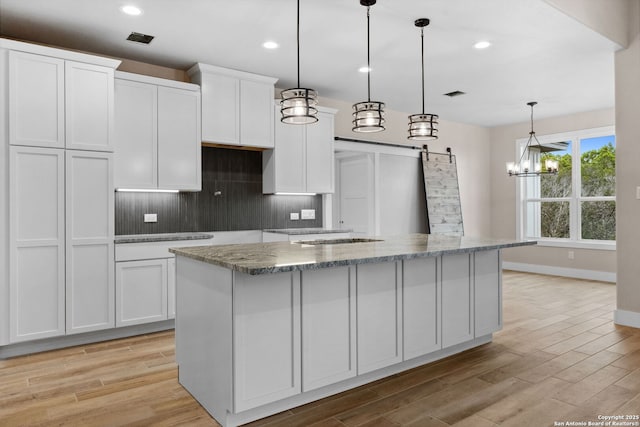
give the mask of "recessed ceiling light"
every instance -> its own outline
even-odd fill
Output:
[[[474,44],[474,48],[479,49],[485,49],[491,46],[491,43],[487,41],[480,41]]]
[[[137,16],[142,14],[142,10],[136,6],[132,5],[126,5],[121,7],[121,11],[126,14],[129,15],[133,16]]]
[[[263,43],[263,47],[267,49],[275,49],[279,47],[279,44],[273,41],[267,41]]]
[[[371,69],[370,68],[366,66],[363,66],[359,68],[358,71],[362,73],[367,73],[371,71]]]

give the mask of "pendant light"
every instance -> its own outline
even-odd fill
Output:
[[[383,102],[371,101],[370,90],[370,77],[371,73],[370,60],[370,23],[370,7],[376,3],[376,0],[360,0],[360,4],[367,7],[367,70],[368,96],[367,101],[357,103],[353,105],[353,131],[363,133],[384,131],[384,109],[385,105]]]
[[[534,140],[540,153],[543,151],[542,147],[535,134],[533,127],[533,108],[538,102],[528,102],[527,104],[531,109],[531,129],[528,140],[520,157],[517,163],[515,162],[509,162],[506,164],[508,176],[515,176],[523,177],[532,176],[537,176],[547,174],[558,174],[558,162],[550,159],[546,160],[544,170],[539,162],[535,162],[532,170],[531,157],[532,142],[533,144]]]
[[[424,29],[430,22],[430,20],[426,18],[420,18],[415,21],[415,26],[420,28],[421,39],[422,89],[422,114],[409,115],[409,134],[408,139],[413,140],[432,140],[438,138],[438,131],[437,127],[438,123],[438,115],[425,113],[425,99],[424,70]]]
[[[300,88],[300,0],[297,0],[297,87],[281,91],[281,122],[288,124],[309,124],[318,122],[316,104],[317,106],[317,93],[314,89]]]

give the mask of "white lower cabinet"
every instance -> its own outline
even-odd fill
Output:
[[[498,250],[493,251],[474,252],[474,277],[475,281],[474,292],[475,337],[483,336],[497,331],[502,329],[502,294],[501,271],[502,271],[500,254]]]
[[[152,260],[121,262],[116,263],[116,273],[117,277],[116,284],[116,327],[125,326],[167,320],[167,259],[156,259]]]
[[[301,393],[300,311],[300,272],[259,275],[255,276],[234,272],[233,279],[233,311],[234,379],[235,383],[234,392],[235,411],[239,412]]]
[[[471,262],[473,254],[465,253],[466,254],[445,255],[441,257],[442,287],[442,301],[441,305],[442,315],[442,342],[444,348],[474,339],[474,306],[472,266]]]
[[[175,257],[167,259],[167,319],[174,319],[176,314],[176,266]]]
[[[114,213],[113,168],[112,154],[88,151],[66,150],[66,330],[67,334],[86,332],[114,327]]]
[[[355,266],[303,271],[301,280],[302,342],[302,391],[308,391],[356,376],[356,329]]]
[[[10,343],[65,335],[65,241],[64,150],[13,146],[10,149],[10,219],[9,223],[10,257],[9,271],[10,283]]]
[[[402,361],[402,285],[401,264],[393,262],[374,264],[357,264],[357,372],[361,374],[391,365]]]
[[[406,360],[427,354],[442,349],[439,298],[441,294],[441,289],[437,274],[437,258],[420,258],[403,261],[403,330],[404,360]]]
[[[10,343],[114,327],[113,298],[113,215],[112,157],[111,153],[29,147],[11,146],[10,154]]]

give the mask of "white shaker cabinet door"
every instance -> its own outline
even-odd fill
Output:
[[[471,260],[471,254],[444,255],[441,259],[442,267],[442,340],[444,348],[473,339],[474,335],[473,275]]]
[[[99,152],[66,150],[66,311],[67,319],[66,326],[67,334],[84,332],[114,327],[114,202],[112,154]]]
[[[440,332],[440,309],[439,298],[441,290],[437,278],[437,257],[411,259],[403,261],[403,303],[404,360],[424,355],[442,348]]]
[[[474,253],[475,305],[475,336],[478,337],[498,331],[502,328],[502,297],[501,274],[501,263],[499,251],[496,250],[492,251],[483,251]]]
[[[200,92],[159,86],[158,92],[158,188],[197,191],[201,191],[201,149],[200,126]]]
[[[402,361],[402,310],[401,265],[394,262],[376,264],[357,264],[357,335],[358,375],[398,363]]]
[[[10,154],[10,318],[10,343],[61,335],[65,334],[65,261],[64,150],[26,147],[10,147]]]
[[[176,262],[175,258],[168,258],[167,261],[167,319],[174,319],[176,315]]]
[[[158,185],[157,163],[158,159],[157,144],[157,86],[149,84],[120,79],[115,80],[115,126],[114,179],[116,188],[143,189],[156,189]]]
[[[88,64],[65,61],[65,101],[66,135],[66,148],[71,149],[100,151],[113,151],[114,83],[114,72],[112,68]]]
[[[240,80],[240,138],[241,144],[254,147],[274,148],[273,129],[273,109],[274,87],[272,83],[265,83],[247,80]]]
[[[355,283],[355,267],[342,267],[303,271],[301,284],[302,308],[302,390],[304,392],[356,376],[356,372]]]
[[[240,141],[240,82],[237,78],[209,73],[202,73],[200,82],[202,93],[202,140],[213,143],[238,145]]]
[[[120,262],[116,263],[116,326],[120,327],[159,321],[167,319],[167,258],[149,260]]]
[[[300,272],[293,272],[259,275],[255,276],[234,272],[233,276],[234,324],[233,328],[234,358],[234,412],[239,412],[295,395],[301,392],[300,309]]]
[[[64,75],[65,69],[63,60],[50,57],[14,51],[9,51],[9,140],[11,145],[20,145],[59,148],[64,148],[65,144],[64,85]]]
[[[313,124],[306,125],[306,192],[313,193],[334,193],[334,114],[318,112],[319,121]]]
[[[306,156],[305,137],[305,131],[304,126],[287,124],[277,121],[275,124],[275,137],[277,141],[277,147],[271,152],[265,152],[262,156],[270,156],[269,161],[274,162],[273,168],[270,168],[270,172],[275,174],[274,186],[268,191],[273,192],[306,192],[306,183],[305,160]],[[279,110],[278,106],[275,110]]]

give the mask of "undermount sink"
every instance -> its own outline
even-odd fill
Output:
[[[296,243],[308,245],[317,245],[338,244],[364,243],[374,242],[378,242],[383,241],[378,239],[360,238],[343,238],[339,239],[316,240],[308,241],[297,241]]]

